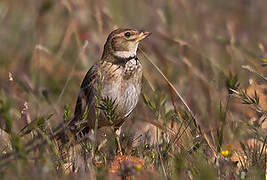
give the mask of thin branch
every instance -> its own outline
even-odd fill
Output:
[[[84,53],[87,46],[88,46],[88,42],[87,39],[84,43],[84,44],[80,52],[78,57],[75,61],[72,67],[71,73],[69,75],[60,94],[57,100],[56,105],[60,103],[58,102],[60,102],[63,95],[69,83],[69,82],[71,79],[73,75],[76,65],[78,61],[78,60],[83,53]]]
[[[164,176],[165,180],[169,179],[168,178],[166,172],[165,167],[163,163],[163,161],[159,148],[158,144],[157,146],[157,150],[160,158],[161,166]]]
[[[242,65],[241,67],[246,70],[257,75],[259,77],[266,81],[267,81],[267,78],[262,75],[255,70],[250,66],[248,65]]]
[[[182,96],[177,90],[174,86],[163,73],[155,63],[147,56],[145,52],[141,49],[141,51],[144,56],[156,69],[162,76],[167,83],[179,98],[190,114],[193,120],[195,127],[199,129],[199,126],[197,125],[196,118],[193,112],[187,104],[183,97]]]

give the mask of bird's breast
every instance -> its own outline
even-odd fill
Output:
[[[101,96],[104,97],[108,97],[114,100],[118,106],[117,105],[117,110],[121,115],[125,117],[129,115],[136,106],[138,101],[141,90],[142,72],[142,67],[139,60],[132,59],[123,65],[112,64],[107,62],[103,71],[102,72],[103,81],[102,85]]]

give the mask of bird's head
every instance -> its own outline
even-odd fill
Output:
[[[138,47],[139,42],[151,34],[150,32],[140,31],[132,29],[117,29],[113,31],[112,31],[108,37],[106,42],[104,48],[102,59],[106,57],[111,55],[120,58],[128,58],[136,56],[136,52]]]

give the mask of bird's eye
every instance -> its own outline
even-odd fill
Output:
[[[131,33],[129,32],[127,32],[123,35],[128,38],[131,36]]]

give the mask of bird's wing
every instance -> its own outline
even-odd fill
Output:
[[[70,123],[70,125],[72,125],[78,122],[82,119],[83,119],[84,114],[90,112],[95,112],[95,97],[97,82],[99,79],[99,75],[97,65],[93,65],[89,70],[83,80],[81,85],[79,95],[77,99],[74,115],[74,117]]]

